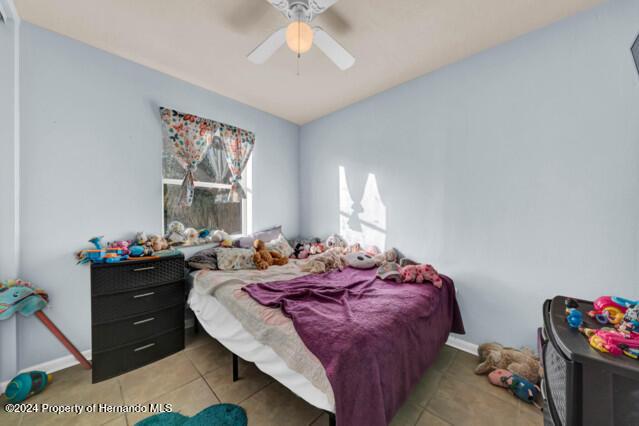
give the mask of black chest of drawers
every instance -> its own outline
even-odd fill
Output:
[[[93,264],[91,268],[92,346],[93,384],[140,367],[184,349],[184,321],[185,299],[184,258],[181,253],[156,259],[107,264]]]

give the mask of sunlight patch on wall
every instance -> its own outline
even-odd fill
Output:
[[[339,194],[340,198],[339,219],[339,232],[350,243],[359,242],[363,247],[374,245],[385,251],[386,235],[386,207],[382,201],[375,174],[368,173],[361,200],[356,201],[352,198],[356,191],[351,191],[344,166],[339,166]]]

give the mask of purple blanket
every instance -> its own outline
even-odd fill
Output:
[[[375,270],[360,270],[349,268],[343,271],[334,271],[318,275],[309,275],[286,281],[252,284],[242,288],[262,305],[281,308],[285,315],[291,318],[300,337],[311,352],[315,354],[324,367],[334,392],[337,426],[368,426],[387,425],[429,366],[433,363],[451,331],[463,334],[464,328],[455,296],[454,285],[450,278],[443,276],[444,285],[440,290],[429,284],[397,284],[383,281],[375,277]]]

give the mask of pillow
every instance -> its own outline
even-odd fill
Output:
[[[284,257],[288,258],[294,251],[293,249],[281,233],[277,238],[271,241],[266,243],[266,246],[269,251],[273,251],[278,253]]]
[[[253,258],[254,253],[255,253],[253,249],[234,248],[216,248],[217,264],[219,270],[229,270],[252,269],[256,268]]]
[[[193,255],[187,259],[188,266],[194,269],[205,269],[216,270],[218,269],[216,247],[213,247],[198,251]]]
[[[277,238],[282,234],[281,225],[279,225],[267,229],[255,232],[247,236],[239,238],[239,247],[244,248],[253,248],[253,243],[257,238],[267,243]]]
[[[364,252],[360,252],[350,253],[345,256],[345,260],[347,265],[357,269],[370,269],[376,266],[376,261],[374,257]]]

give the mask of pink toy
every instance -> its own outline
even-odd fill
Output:
[[[127,256],[130,252],[129,253],[129,248],[130,242],[125,240],[121,240],[123,241],[116,241],[109,244],[109,248],[118,248],[122,250],[122,254]]]
[[[442,287],[442,279],[432,265],[426,264],[422,264],[420,265],[416,265],[417,272],[416,281],[417,283],[421,283],[425,281],[430,281],[435,287],[440,288]]]
[[[496,369],[488,374],[488,378],[491,384],[497,386],[506,388],[508,387],[507,380],[509,378],[514,374],[509,371],[504,369]],[[507,379],[501,379],[505,377]]]
[[[623,354],[623,347],[626,348],[635,349],[639,348],[639,333],[618,331],[610,328],[597,329],[599,330],[588,329],[584,329],[584,333],[589,339],[591,346],[603,352],[611,353],[611,355],[618,356]]]
[[[408,266],[401,267],[400,270],[400,274],[402,282],[407,283],[412,283],[416,281],[417,273],[417,265],[406,265]]]
[[[416,265],[407,265],[400,268],[400,274],[403,283],[418,283],[431,282],[436,288],[441,288],[443,284],[442,279],[432,265],[426,264],[420,264]]]
[[[608,322],[615,325],[620,323],[623,319],[624,314],[628,308],[615,302],[611,296],[603,296],[596,299],[593,303],[593,310],[587,313],[590,317],[595,318],[601,323],[605,323]]]

